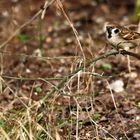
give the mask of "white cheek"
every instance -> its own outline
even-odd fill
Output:
[[[131,42],[127,42],[118,36],[114,36],[111,38],[107,40],[112,44],[112,45],[117,46],[120,48],[123,48],[125,50],[130,50],[128,49],[132,48],[136,46],[132,43]]]
[[[117,33],[117,34],[113,32],[112,35],[114,37],[119,36],[119,33]]]
[[[121,42],[123,42],[125,41],[118,36],[119,35],[113,34],[111,38],[108,39],[108,40],[111,44],[116,46],[117,45]]]
[[[107,39],[108,39],[108,35],[109,35],[107,31],[105,33]]]

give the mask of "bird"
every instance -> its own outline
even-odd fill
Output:
[[[107,40],[113,47],[114,48],[118,50],[122,49],[124,50],[128,50],[140,45],[140,33],[131,30],[125,26],[122,26],[116,23],[111,22],[107,22],[106,24],[105,22],[105,28],[106,38]]]

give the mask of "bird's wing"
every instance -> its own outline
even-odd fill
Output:
[[[140,33],[134,32],[126,28],[122,29],[122,30],[120,34],[123,39],[127,40],[131,40],[140,39]]]

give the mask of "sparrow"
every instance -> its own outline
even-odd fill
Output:
[[[119,24],[113,23],[109,23],[109,22],[105,24],[105,29],[106,37],[108,41],[113,47],[114,48],[118,50],[121,49],[128,50],[137,46],[140,45],[140,33],[131,30],[125,26],[120,26]]]

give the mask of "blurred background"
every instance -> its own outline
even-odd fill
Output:
[[[137,23],[139,16],[140,3],[139,0],[108,0],[81,0],[77,1],[73,0],[65,1],[67,0],[62,0],[62,2],[70,18],[74,24],[75,26],[79,26],[78,28],[82,27],[83,31],[85,28],[86,32],[92,32],[95,25],[103,26],[104,22],[108,21],[107,20],[119,22],[119,23],[124,24]],[[44,4],[44,0],[1,0],[0,3],[0,28],[1,34],[0,41],[2,41],[2,38],[5,38],[9,35],[24,22],[34,15],[40,8]],[[46,13],[46,19],[49,18],[49,20],[45,21],[44,19],[45,24],[51,25],[51,23],[56,24],[62,20],[63,16],[60,11],[56,8],[57,4],[54,5],[49,8]],[[45,30],[44,32],[47,32],[47,27]],[[87,29],[88,27],[86,26],[92,26]],[[63,26],[64,23],[60,25]],[[99,30],[97,33],[98,34]]]

